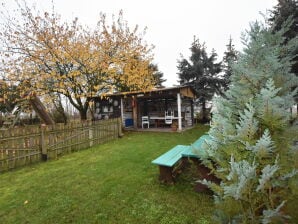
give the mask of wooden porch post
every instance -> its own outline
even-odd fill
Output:
[[[132,96],[132,102],[133,118],[133,125],[136,130],[138,126],[137,125],[137,119],[138,121],[137,116],[137,100],[135,96]]]
[[[194,112],[194,106],[193,99],[189,102],[191,102],[191,115],[192,125],[193,127],[195,123]]]
[[[178,113],[178,131],[181,131],[182,129],[182,123],[181,108],[181,98],[180,93],[177,93],[177,99]]]
[[[121,96],[120,100],[120,104],[121,116],[121,126],[125,127],[124,112],[124,108],[123,99]]]

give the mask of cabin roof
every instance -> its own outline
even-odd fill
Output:
[[[175,87],[158,88],[150,90],[144,91],[138,91],[122,92],[118,92],[111,94],[106,94],[102,97],[108,97],[106,98],[113,97],[121,97],[121,96],[125,97],[134,96],[147,98],[148,97],[161,97],[175,95],[179,92],[182,96],[192,98],[196,98],[196,93],[194,89],[190,86],[173,86]]]

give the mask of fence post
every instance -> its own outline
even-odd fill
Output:
[[[45,129],[46,125],[45,124],[41,124],[40,129],[41,127],[41,137],[40,141],[41,151],[41,157],[42,161],[47,161],[47,149],[45,141]]]
[[[93,145],[93,128],[95,127],[95,123],[92,122],[92,123],[88,125],[89,127],[89,147],[92,147]]]
[[[122,120],[120,116],[117,120],[118,130],[118,137],[120,138],[124,135],[122,131]]]

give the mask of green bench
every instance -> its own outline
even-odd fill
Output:
[[[160,173],[159,180],[165,183],[173,183],[175,177],[178,172],[178,170],[182,169],[189,164],[190,159],[195,163],[199,171],[205,179],[210,179],[209,175],[210,171],[208,168],[201,164],[201,159],[200,161],[201,156],[207,156],[205,152],[201,148],[205,140],[211,139],[209,135],[203,135],[192,144],[190,145],[178,145],[174,147],[151,162],[154,164],[158,165]],[[200,192],[204,188],[200,185],[197,185]]]
[[[158,165],[160,173],[160,178],[159,176],[160,181],[167,183],[172,183],[174,182],[174,178],[176,174],[174,167],[178,165],[179,167],[179,163],[182,157],[182,153],[187,149],[191,147],[189,146],[181,145],[177,145],[156,159],[152,161],[152,163]]]
[[[203,135],[192,144],[191,145],[191,151],[190,149],[189,157],[198,158],[202,157],[206,157],[207,155],[205,151],[203,150],[202,149],[202,144],[206,141],[204,140],[209,140],[212,138],[208,135]]]

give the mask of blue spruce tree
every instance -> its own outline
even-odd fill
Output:
[[[239,56],[237,63],[233,66],[230,86],[224,97],[220,97],[215,100],[217,110],[214,114],[210,131],[211,140],[205,142],[204,149],[207,153],[203,161],[221,181],[220,185],[204,180],[200,182],[206,184],[214,193],[216,209],[215,216],[218,223],[283,223],[295,214],[289,208],[290,203],[297,203],[297,147],[294,143],[298,135],[297,125],[290,125],[290,109],[294,104],[294,98],[295,92],[292,87],[297,85],[297,77],[291,73],[291,60],[295,55],[291,52],[298,44],[298,38],[291,39],[285,46],[283,34],[287,31],[286,26],[274,33],[267,27],[259,23],[254,23],[243,38],[245,49]]]

